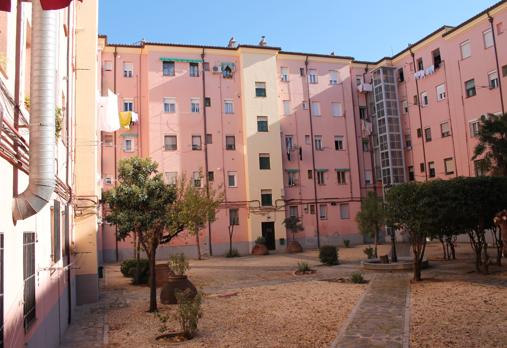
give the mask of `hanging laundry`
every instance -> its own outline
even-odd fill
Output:
[[[118,116],[118,97],[112,91],[108,90],[108,96],[97,97],[98,116],[98,120],[100,131],[111,132],[117,131],[120,127],[120,124]]]
[[[119,122],[121,127],[126,129],[130,129],[130,127],[132,120],[132,112],[130,111],[119,112]]]
[[[431,65],[431,66],[427,68],[425,73],[426,75],[430,75],[434,73],[435,72],[435,68],[434,65]]]
[[[131,114],[132,112],[131,122],[135,124],[139,122],[139,118],[137,113],[132,111]]]

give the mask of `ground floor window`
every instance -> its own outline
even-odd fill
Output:
[[[24,232],[23,251],[23,258],[24,280],[24,326],[26,332],[36,319],[36,305],[35,286],[36,282],[35,275],[35,233],[31,232]]]

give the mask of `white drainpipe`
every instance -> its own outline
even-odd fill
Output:
[[[25,219],[37,213],[49,202],[56,185],[55,174],[55,128],[56,72],[57,30],[56,11],[43,11],[39,1],[32,1],[32,29],[31,52],[30,97],[29,154],[30,163],[29,182],[26,190],[14,198],[12,212],[14,222]]]

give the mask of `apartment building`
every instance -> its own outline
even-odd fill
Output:
[[[257,237],[264,235],[271,250],[282,251],[289,236],[281,223],[286,216],[299,216],[305,228],[296,237],[305,247],[315,247],[322,244],[363,241],[354,218],[367,191],[377,189],[379,193],[398,183],[483,174],[477,161],[472,160],[481,115],[505,112],[506,97],[501,85],[507,75],[507,37],[504,32],[507,21],[507,1],[501,1],[456,27],[443,26],[396,55],[373,62],[359,61],[351,57],[283,51],[280,47],[267,46],[264,38],[256,45],[237,45],[233,40],[223,47],[143,42],[130,45],[108,43],[106,35],[100,37],[102,72],[102,96],[110,89],[119,95],[119,109],[139,112],[139,121],[128,128],[112,133],[103,133],[102,152],[104,190],[114,186],[118,160],[134,155],[149,156],[158,161],[169,183],[184,173],[200,186],[210,184],[224,189],[225,199],[217,218],[202,234],[201,239],[209,253],[222,254],[227,250],[227,228],[235,222],[234,246],[242,253],[248,253]],[[104,261],[123,259],[132,253],[130,241],[116,242],[114,227],[103,224]],[[169,251],[184,251],[194,255],[195,239],[183,235],[160,254],[163,259]],[[198,172],[207,173],[201,180]]]
[[[89,149],[95,139],[78,136],[75,124],[81,124],[82,118],[94,118],[94,110],[83,110],[76,99],[76,94],[91,92],[94,105],[97,76],[93,85],[82,79],[78,82],[78,68],[86,68],[86,73],[97,74],[93,65],[81,65],[82,60],[75,58],[85,37],[90,39],[87,51],[91,49],[92,59],[96,62],[97,26],[97,1],[89,0],[83,3],[75,2],[58,10],[47,10],[47,6],[54,8],[59,2],[35,1],[31,2],[13,1],[2,1],[0,15],[0,171],[4,180],[0,194],[0,347],[57,347],[72,318],[76,304],[92,302],[98,294],[97,261],[87,269],[84,264],[85,258],[96,257],[95,243],[97,227],[84,233],[77,228],[83,221],[78,216],[86,210],[79,201],[79,190],[75,184],[86,175],[86,179],[96,183],[96,192],[100,192],[98,181],[93,179],[99,169],[92,163],[91,174],[78,171],[74,155],[85,143],[88,151],[98,153],[99,147]],[[83,278],[94,278],[95,282],[84,288]],[[97,206],[90,210],[97,216]]]

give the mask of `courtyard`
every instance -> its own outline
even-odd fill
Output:
[[[192,260],[188,277],[204,295],[202,311],[198,334],[193,340],[177,345],[183,347],[348,347],[366,346],[457,347],[502,347],[507,340],[507,334],[504,329],[507,325],[506,305],[507,267],[492,268],[490,276],[473,272],[473,255],[468,244],[458,244],[456,261],[442,261],[440,244],[432,243],[428,245],[429,268],[423,272],[423,282],[411,284],[409,272],[387,273],[361,271],[360,263],[364,258],[362,245],[339,249],[340,265],[330,267],[321,265],[316,249],[299,254],[277,254],[265,256],[247,256],[236,258],[213,257],[200,261]],[[63,347],[163,347],[168,345],[155,340],[164,325],[168,331],[178,331],[179,327],[175,315],[177,306],[159,304],[159,315],[146,312],[149,295],[148,287],[130,285],[130,279],[122,277],[117,264],[106,266],[101,286],[101,301],[97,304],[80,308],[75,323],[65,337]],[[298,261],[307,262],[316,272],[310,275],[293,275]],[[354,284],[347,281],[354,271],[360,270],[369,284]],[[381,255],[389,252],[389,245],[381,245],[379,251]],[[399,245],[400,252],[408,252],[408,245]],[[167,319],[163,325],[160,317]]]

